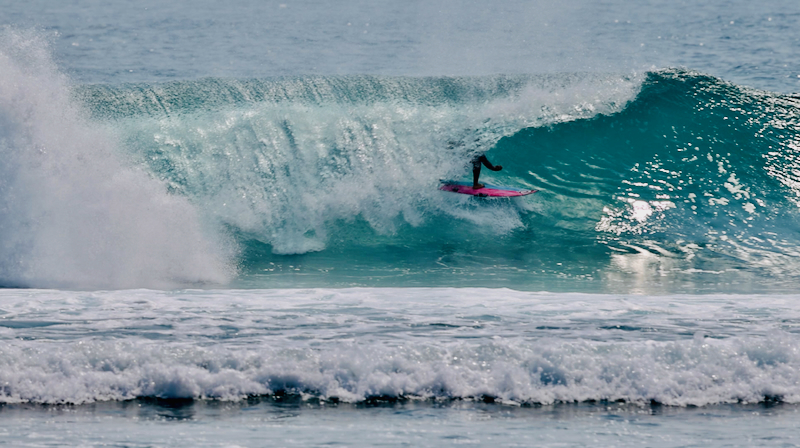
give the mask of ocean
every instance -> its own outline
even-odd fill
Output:
[[[346,1],[118,2],[33,0],[1,3],[0,29],[0,445],[17,446],[515,446],[797,446],[800,404],[800,66],[800,4],[787,0],[637,1]],[[470,157],[481,151],[503,171],[482,170],[481,181],[540,191],[521,198],[481,198],[438,191],[442,179],[470,180]]]

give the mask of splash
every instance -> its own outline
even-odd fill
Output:
[[[86,112],[71,98],[69,81],[53,63],[48,42],[35,32],[4,29],[0,34],[0,201],[0,285],[81,288],[173,287],[178,285],[226,282],[232,273],[227,261],[233,253],[223,238],[203,227],[194,208],[186,198],[167,194],[165,185],[142,171],[128,166],[110,135],[86,118]]]

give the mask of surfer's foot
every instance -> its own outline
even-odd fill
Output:
[[[473,189],[479,189],[484,188],[485,184],[475,183],[473,185]]]

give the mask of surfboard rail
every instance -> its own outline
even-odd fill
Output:
[[[485,184],[483,188],[476,189],[472,187],[472,183],[467,182],[447,181],[442,181],[442,185],[440,185],[439,190],[456,193],[470,195],[480,197],[514,197],[525,196],[536,192],[539,190],[529,190],[510,187],[489,185]]]

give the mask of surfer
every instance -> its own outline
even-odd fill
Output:
[[[478,182],[481,170],[481,165],[483,164],[488,168],[493,171],[498,171],[502,170],[502,165],[492,165],[489,161],[484,154],[478,154],[473,157],[471,161],[473,168],[473,188],[476,189],[484,188],[484,184],[481,184]]]

